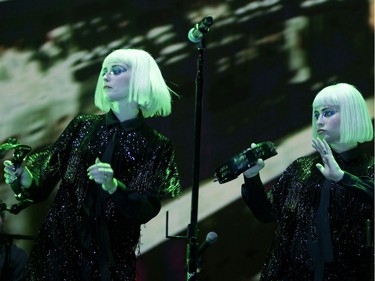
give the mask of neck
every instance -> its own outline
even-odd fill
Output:
[[[139,112],[139,108],[137,103],[133,102],[129,103],[125,103],[125,104],[114,103],[111,105],[111,109],[116,116],[119,120],[121,122],[123,122],[127,120],[133,119],[137,117],[138,117]]]
[[[358,146],[358,143],[356,142],[354,143],[331,143],[330,145],[333,150],[338,153],[341,153],[354,148]]]

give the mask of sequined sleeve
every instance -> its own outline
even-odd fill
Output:
[[[143,189],[143,192],[135,191],[133,187],[129,190],[124,183],[120,182],[120,187],[111,197],[117,209],[124,219],[133,223],[142,224],[147,222],[157,215],[159,213],[161,206],[160,199],[169,194],[173,197],[180,195],[181,190],[179,176],[175,160],[173,147],[169,141],[159,150],[155,158],[156,169],[152,171],[152,174],[148,173],[151,171],[145,171],[147,175],[143,174],[139,174],[136,178],[142,178],[142,180],[138,179],[132,183],[142,184],[150,187]]]
[[[283,219],[282,216],[284,215],[282,211],[288,196],[291,196],[292,185],[291,181],[296,181],[296,178],[302,174],[308,175],[312,171],[306,168],[301,170],[301,157],[289,165],[269,191],[268,190],[267,196],[271,203],[272,207],[272,214],[275,220]]]
[[[372,173],[372,177],[370,176],[363,177],[359,177],[347,172],[344,172],[344,176],[342,180],[338,182],[340,184],[348,187],[352,187],[353,189],[353,194],[355,194],[359,197],[363,198],[364,199],[367,197],[368,200],[373,200],[374,196],[374,182],[373,173]],[[372,171],[374,167],[372,165]]]
[[[161,149],[160,155],[156,160],[158,164],[155,173],[156,178],[155,180],[155,184],[158,185],[159,196],[162,197],[169,195],[173,197],[180,195],[181,191],[180,180],[176,162],[175,157],[174,149],[170,141],[166,141],[164,148]]]
[[[79,123],[80,117],[78,116],[72,121],[70,123],[55,143],[36,153],[31,154],[25,162],[25,166],[27,166],[33,175],[33,183],[31,187],[26,190],[28,197],[32,199],[35,202],[40,202],[47,199],[59,181],[66,168],[67,164],[68,155],[71,149],[71,141],[76,132],[79,127],[80,121]]]
[[[276,220],[280,217],[282,207],[285,199],[284,197],[287,193],[285,189],[287,188],[290,177],[292,173],[296,168],[298,161],[295,161],[284,171],[276,183],[272,187],[271,189],[266,192],[259,176],[259,175],[252,178],[245,178],[245,182],[242,188],[242,196],[246,203],[252,211],[255,217],[260,221],[265,223],[272,222]]]
[[[272,214],[272,207],[266,193],[262,182],[261,181],[259,174],[257,176],[250,178],[244,177],[244,183],[241,190],[242,196],[245,202],[251,210],[255,217],[260,221],[266,223],[274,221]]]

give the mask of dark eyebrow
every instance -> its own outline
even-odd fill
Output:
[[[323,108],[322,111],[333,110],[337,110],[335,108],[331,107],[325,107],[327,108]]]
[[[118,64],[114,64],[110,66],[111,67],[118,66],[127,68],[125,66]],[[107,67],[108,66],[101,68],[104,69],[109,68]]]
[[[322,111],[333,110],[338,110],[333,107],[324,107],[326,108],[322,108],[321,111],[324,112]],[[319,110],[315,109],[314,112],[319,112]]]

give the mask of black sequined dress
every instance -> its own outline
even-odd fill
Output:
[[[261,275],[261,281],[276,281],[284,280],[293,281],[306,281],[310,280],[319,281],[365,281],[372,280],[373,264],[373,239],[372,235],[373,219],[374,157],[361,151],[361,147],[339,154],[334,153],[334,157],[345,174],[342,180],[336,183],[325,179],[315,165],[322,162],[319,154],[315,154],[300,158],[293,162],[281,176],[276,184],[266,193],[259,176],[245,180],[242,190],[242,197],[250,208],[257,219],[264,222],[275,222],[276,228],[273,241]]]
[[[170,141],[145,123],[142,117],[120,123],[112,112],[104,115],[79,115],[69,125],[54,145],[29,157],[26,164],[34,175],[34,184],[26,193],[36,202],[45,200],[59,181],[60,183],[57,193],[34,244],[25,272],[25,280],[82,281],[86,280],[117,281],[135,281],[136,251],[140,236],[140,225],[152,219],[160,210],[160,199],[167,194],[174,196],[180,192],[180,183],[174,155],[174,150]],[[113,151],[110,156],[115,178],[119,181],[121,187],[126,186],[126,191],[119,187],[112,195],[102,190],[100,186],[87,177],[87,168],[95,163],[97,157],[103,159],[103,155],[112,138],[113,144]]]

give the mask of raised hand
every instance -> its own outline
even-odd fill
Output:
[[[337,182],[341,180],[343,178],[344,174],[340,167],[336,161],[332,153],[331,147],[330,147],[325,139],[313,139],[312,142],[312,147],[318,151],[321,156],[323,164],[319,163],[315,165],[323,175],[326,178],[333,181]]]

